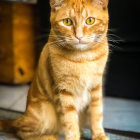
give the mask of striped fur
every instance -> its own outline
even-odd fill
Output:
[[[41,54],[36,74],[30,87],[27,102],[27,107],[24,115],[16,120],[4,121],[0,121],[0,131],[15,132],[22,140],[58,140],[58,135],[62,133],[64,134],[66,140],[80,140],[80,136],[82,133],[82,129],[88,121],[90,122],[92,137],[93,140],[108,140],[108,137],[105,136],[102,124],[103,117],[102,100],[102,78],[108,55],[108,44],[106,35],[108,27],[108,19],[107,0],[51,0],[50,3],[52,8],[51,13],[51,30],[49,39]],[[73,26],[67,27],[62,23],[64,18],[71,18],[73,22]],[[92,25],[86,25],[85,20],[89,17],[94,17],[96,22]],[[75,36],[83,36],[82,40],[79,41]]]

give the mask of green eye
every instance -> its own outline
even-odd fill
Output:
[[[87,17],[86,23],[87,25],[91,25],[95,23],[95,18],[91,17],[89,17],[88,19]]]
[[[69,18],[67,18],[63,20],[64,25],[69,26],[73,24],[72,20]]]

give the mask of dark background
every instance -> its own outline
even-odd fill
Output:
[[[109,26],[109,30],[108,34],[110,47],[110,54],[106,72],[105,77],[105,82],[104,89],[105,95],[110,96],[121,97],[135,99],[140,99],[140,45],[140,19],[139,21],[140,15],[140,1],[138,0],[110,0],[109,5],[110,22]],[[49,34],[50,24],[49,20],[50,14],[50,12],[49,1],[38,0],[38,4],[40,21],[40,32],[41,36],[40,41],[42,46],[46,43],[48,34]]]
[[[110,57],[108,65],[108,69],[106,79],[105,90],[105,94],[107,95],[114,96],[123,97],[127,98],[140,99],[140,22],[139,18],[140,8],[140,1],[138,0],[110,0],[109,6],[110,22],[109,29],[112,29],[112,31],[109,31],[109,34],[114,34],[120,37],[111,36],[116,40],[121,40],[123,41],[118,41],[118,43],[114,43],[115,47],[109,46],[113,53],[110,53]],[[109,43],[113,44],[112,42]]]

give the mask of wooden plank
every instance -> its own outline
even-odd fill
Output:
[[[36,46],[35,41],[35,35],[34,26],[36,22],[35,23],[34,17],[35,5],[22,3],[20,2],[0,2],[0,54],[0,82],[5,83],[9,83],[18,84],[30,82],[32,79],[34,74],[36,62],[34,61],[36,60],[35,55],[35,50]]]
[[[6,3],[0,2],[0,82],[8,82],[8,83],[12,82],[13,78],[13,72],[14,74],[13,66],[14,62],[13,61],[13,50],[12,45],[13,47],[12,36],[12,13],[11,15],[12,11],[12,4],[10,3],[4,4]]]
[[[14,59],[14,83],[27,82],[29,82],[32,78],[34,74],[35,68],[35,44],[33,26],[34,28],[33,10],[33,9],[32,5],[25,4],[21,3],[15,3],[13,6],[13,33]]]
[[[36,4],[37,2],[37,0],[1,0],[1,1],[14,2],[22,2],[27,3]]]

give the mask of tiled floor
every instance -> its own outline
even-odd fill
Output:
[[[121,99],[111,98],[107,97],[105,98],[104,99],[104,127],[107,128],[120,130],[124,130],[131,131],[140,132],[140,102],[138,101],[127,100]],[[0,108],[4,108],[17,111],[24,112],[26,104],[26,98],[29,87],[28,85],[20,86],[8,86],[0,85]]]

